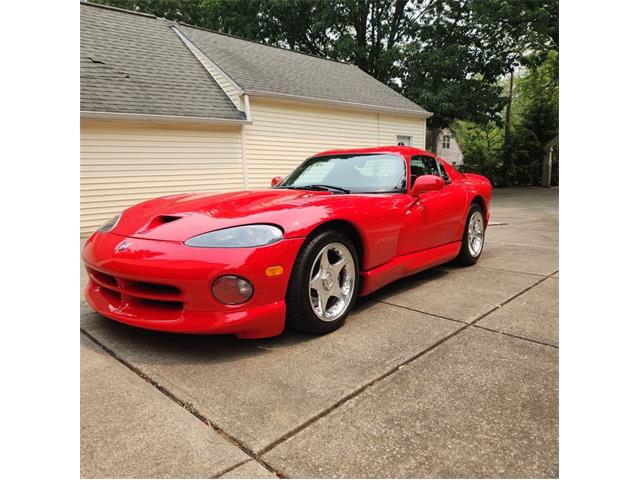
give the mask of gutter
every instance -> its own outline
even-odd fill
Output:
[[[413,116],[424,118],[430,118],[434,113],[424,110],[414,110],[366,104],[361,103],[336,100],[331,100],[314,97],[303,96],[299,95],[287,94],[245,89],[244,94],[258,98],[275,99],[300,103],[312,103],[343,108],[349,108],[353,109]]]
[[[142,114],[124,113],[85,111],[80,110],[80,115],[82,119],[111,120],[118,121],[122,120],[137,121],[145,121],[161,123],[203,124],[204,125],[224,125],[235,126],[251,124],[253,122],[249,119],[228,119],[205,117],[179,116],[169,115]]]

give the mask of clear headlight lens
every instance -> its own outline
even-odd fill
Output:
[[[283,238],[283,231],[273,225],[259,224],[227,228],[199,235],[188,239],[185,244],[192,247],[219,248],[256,247],[275,243]]]
[[[97,231],[102,233],[106,233],[110,231],[116,226],[119,221],[121,217],[121,214],[118,214],[109,220],[97,229]]]

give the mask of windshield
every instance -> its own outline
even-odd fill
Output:
[[[338,154],[310,158],[305,161],[288,176],[277,188],[296,188],[311,187],[333,189],[344,192],[367,193],[386,193],[404,191],[406,185],[405,161],[402,157],[392,154]]]

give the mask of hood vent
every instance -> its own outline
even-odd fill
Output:
[[[144,227],[136,233],[142,234],[146,233],[162,225],[178,220],[182,218],[181,216],[167,215],[159,215],[154,218]]]

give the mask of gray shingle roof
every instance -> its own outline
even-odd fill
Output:
[[[149,15],[81,2],[81,111],[175,116],[230,120],[245,120],[245,114],[238,110],[211,76],[172,29],[172,24],[246,92],[302,97],[325,101],[358,104],[373,108],[394,109],[427,116],[428,112],[353,65],[304,54],[168,21]]]
[[[366,105],[407,110],[428,114],[425,110],[353,65],[334,61],[249,41],[226,35],[180,24],[179,30],[241,87],[248,91],[256,91],[316,98],[323,100],[357,103]]]
[[[212,118],[230,120],[245,120],[244,113],[239,111],[171,28],[171,24],[164,20],[149,16],[81,3],[81,56],[80,61],[81,93],[81,111]]]

